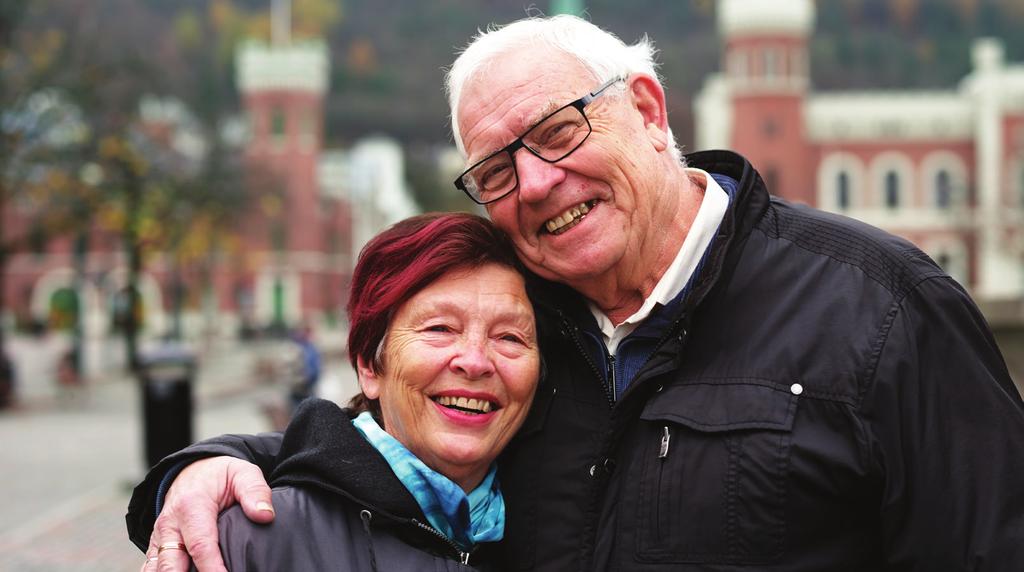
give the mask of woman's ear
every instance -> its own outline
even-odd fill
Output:
[[[363,357],[357,356],[357,372],[359,384],[364,395],[369,399],[379,399],[380,395],[380,385],[381,381],[379,373],[374,371],[372,367],[366,363]]]
[[[668,145],[668,127],[667,112],[664,92],[660,84],[656,79],[644,74],[635,74],[629,78],[629,87],[634,107],[640,114],[648,136],[657,151],[664,151]]]

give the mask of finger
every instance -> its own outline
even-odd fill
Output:
[[[159,539],[157,544],[155,568],[156,572],[187,572],[189,567],[189,555],[187,551],[180,548],[182,540],[181,534],[175,528],[170,519],[166,519],[162,522],[158,518],[153,536]]]
[[[161,551],[158,556],[156,572],[188,572],[190,562],[188,553],[184,550],[174,549]]]
[[[146,558],[140,570],[142,572],[156,572],[157,568],[158,540],[158,536],[156,532],[156,523],[154,529],[150,536],[150,540],[146,552]]]
[[[200,572],[227,572],[221,556],[218,540],[217,519],[219,508],[216,503],[209,500],[201,501],[197,498],[195,503],[185,507],[179,507],[177,512],[181,526],[180,530],[182,541],[188,548],[188,553]],[[168,568],[167,572],[180,570]],[[179,572],[185,572],[186,568],[182,568]],[[160,567],[159,571],[164,572],[164,568]]]
[[[244,462],[240,462],[231,466],[228,471],[229,485],[234,496],[238,501],[247,517],[251,520],[258,523],[268,523],[273,520],[275,513],[272,505],[271,490],[258,466]]]

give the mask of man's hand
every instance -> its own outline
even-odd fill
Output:
[[[246,516],[254,522],[265,523],[273,521],[274,513],[271,503],[271,491],[258,466],[245,461],[227,456],[203,459],[190,464],[176,477],[166,495],[164,505],[156,521],[146,554],[147,560],[142,568],[142,572],[186,572],[189,568],[189,555],[200,572],[226,572],[219,548],[217,522],[219,513],[236,502],[240,503]],[[182,543],[187,550],[179,549]]]

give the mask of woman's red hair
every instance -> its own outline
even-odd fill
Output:
[[[350,321],[348,348],[351,364],[356,368],[358,358],[374,369],[380,368],[376,355],[394,313],[405,301],[442,276],[454,270],[473,268],[492,262],[522,272],[510,241],[504,233],[483,217],[466,213],[431,213],[408,218],[393,225],[376,236],[365,245],[360,254],[354,270],[347,309]]]

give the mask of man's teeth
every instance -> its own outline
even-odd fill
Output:
[[[445,407],[454,408],[473,413],[487,413],[491,411],[494,405],[491,402],[484,400],[472,398],[447,396],[440,396],[433,399],[439,404]]]
[[[569,209],[546,222],[546,228],[550,234],[559,234],[579,223],[590,210],[590,206],[586,203],[582,203]]]

